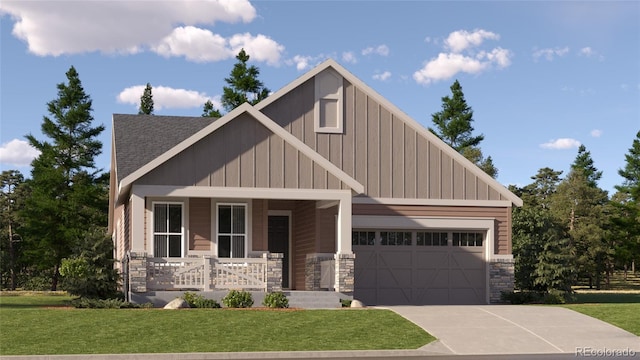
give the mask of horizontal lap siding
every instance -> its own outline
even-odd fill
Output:
[[[191,198],[189,201],[189,250],[200,251],[207,251],[211,250],[211,200],[206,198]]]
[[[268,251],[268,220],[267,216],[268,212],[267,208],[268,206],[268,200],[260,199],[254,199],[252,202],[252,234],[251,238],[253,251]]]
[[[306,255],[315,252],[316,227],[315,202],[309,201],[297,201],[295,211],[295,221],[293,225],[294,240],[293,241],[293,267],[292,271],[294,275],[294,279],[293,288],[299,290],[305,290],[305,277]]]
[[[494,241],[496,254],[511,254],[511,208],[507,207],[482,207],[460,206],[437,206],[415,205],[395,205],[373,204],[354,204],[352,210],[353,215],[403,216],[412,217],[433,217],[456,218],[493,218],[496,222],[496,232]]]

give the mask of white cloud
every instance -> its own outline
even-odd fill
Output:
[[[362,50],[362,55],[369,55],[374,54],[382,56],[388,56],[390,52],[389,47],[386,45],[382,44],[374,47],[368,47]]]
[[[553,61],[555,57],[562,57],[568,54],[570,48],[566,47],[561,48],[558,47],[554,48],[536,49],[533,53],[533,57],[536,62],[541,58],[543,58],[549,61]]]
[[[266,62],[271,65],[275,65],[279,62],[281,53],[284,51],[284,47],[266,36],[260,34],[255,37],[248,33],[233,35],[230,39],[226,39],[221,36],[210,31],[191,26],[177,28],[160,42],[151,49],[155,52],[166,57],[177,57],[184,56],[187,60],[197,62],[210,62],[223,60],[234,57],[243,47],[253,60]]]
[[[353,64],[357,63],[357,59],[354,53],[350,51],[348,52],[343,52],[342,56],[342,60],[347,63]]]
[[[482,44],[485,39],[499,40],[500,36],[492,32],[480,29],[477,29],[472,32],[461,30],[450,33],[445,42],[445,47],[455,53],[459,53],[471,47],[476,47]]]
[[[483,62],[477,59],[459,54],[447,53],[440,53],[437,58],[431,60],[425,64],[423,68],[415,72],[413,75],[414,80],[420,84],[429,84],[435,81],[448,79],[461,72],[467,73],[476,74],[486,69],[490,64],[490,62]]]
[[[595,138],[599,138],[602,135],[603,131],[598,129],[595,129],[590,132],[590,135]]]
[[[327,57],[322,54],[317,56],[310,56],[296,55],[292,58],[285,61],[286,65],[295,65],[298,71],[302,71],[310,68],[318,64]]]
[[[164,108],[187,108],[202,107],[207,100],[211,100],[216,108],[221,109],[221,104],[219,98],[212,98],[203,93],[191,90],[181,89],[176,89],[164,86],[154,86],[152,89],[153,101],[155,110],[160,110]],[[140,100],[146,85],[135,85],[127,88],[121,91],[116,100],[120,103],[131,104],[138,108]]]
[[[579,141],[571,138],[560,138],[558,139],[553,139],[546,143],[540,144],[540,147],[546,149],[565,149],[578,148],[581,144]]]
[[[40,152],[34,148],[26,141],[18,139],[14,139],[6,143],[5,143],[0,146],[0,163],[3,163],[15,166],[29,166],[32,160],[39,156]]]
[[[392,74],[388,71],[384,71],[383,73],[378,73],[373,75],[373,79],[377,80],[384,81],[390,78]]]
[[[236,23],[240,21],[246,23],[251,22],[256,16],[256,9],[246,0],[206,0],[160,1],[156,2],[115,0],[109,1],[28,1],[6,0],[0,3],[0,12],[10,14],[16,21],[12,32],[14,36],[25,41],[30,52],[40,56],[54,56],[97,51],[107,53],[135,53],[158,42],[171,33],[177,23],[186,27],[198,24],[212,25],[218,22]]]
[[[425,62],[422,68],[413,73],[413,77],[416,82],[420,84],[427,85],[437,81],[449,79],[459,73],[478,74],[494,67],[501,68],[505,68],[511,65],[511,61],[513,54],[510,50],[497,47],[489,50],[479,49],[474,49],[483,44],[484,40],[498,40],[500,36],[492,32],[480,29],[477,29],[472,32],[461,30],[450,33],[444,43],[444,48],[449,52],[442,52],[436,57]]]

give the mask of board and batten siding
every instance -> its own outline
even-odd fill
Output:
[[[325,169],[249,115],[245,113],[213,132],[140,178],[136,183],[146,185],[205,186],[308,189],[348,189],[347,185]]]
[[[504,255],[511,254],[511,207],[485,207],[463,206],[438,206],[416,205],[397,205],[375,204],[354,204],[352,210],[353,215],[403,216],[410,217],[456,218],[491,218],[495,219],[494,249],[495,254]]]
[[[444,144],[430,140],[411,124],[347,81],[343,80],[344,133],[315,133],[314,128],[314,79],[312,78],[267,106],[261,111],[303,142],[363,185],[367,196],[382,198],[492,200],[506,200],[499,192],[477,176],[464,165],[441,149]]]

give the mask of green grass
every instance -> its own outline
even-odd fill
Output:
[[[212,309],[166,310],[158,309],[135,309],[117,310],[95,309],[49,308],[42,306],[59,306],[64,300],[58,297],[46,296],[0,296],[0,355],[132,353],[272,351],[416,349],[435,339],[414,324],[388,310],[354,309],[281,311]]]
[[[595,304],[572,304],[562,305],[562,306],[609,323],[636,335],[640,336],[640,303],[605,303]]]

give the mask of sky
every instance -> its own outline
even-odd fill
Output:
[[[49,140],[40,132],[43,116],[49,116],[46,103],[57,98],[57,84],[67,81],[65,73],[74,65],[93,104],[94,124],[107,127],[99,139],[103,144],[103,153],[95,159],[98,169],[109,170],[112,113],[136,113],[145,84],[151,83],[156,115],[200,116],[207,99],[219,105],[223,86],[242,47],[251,56],[250,63],[260,68],[260,78],[271,91],[276,91],[329,57],[333,59],[426,128],[432,126],[432,114],[442,109],[442,97],[451,95],[450,87],[457,79],[473,112],[474,135],[486,136],[480,146],[485,156],[491,156],[499,172],[497,180],[504,185],[525,186],[543,166],[567,173],[582,143],[591,154],[595,167],[604,173],[598,185],[612,194],[623,179],[617,174],[640,127],[640,1],[257,1],[236,0],[156,1],[150,0],[62,1],[3,0],[0,4],[0,170],[17,169],[29,178],[31,160],[38,154],[24,138],[30,133],[40,140]]]

